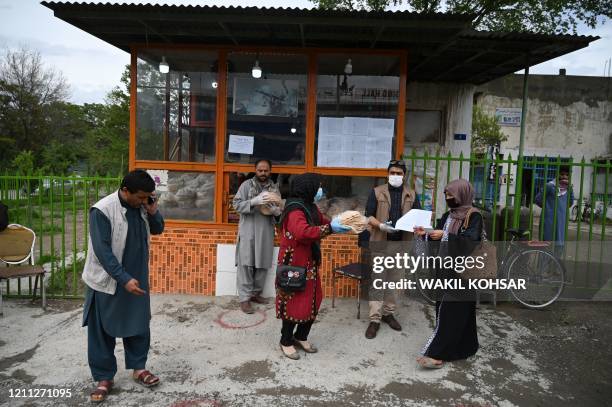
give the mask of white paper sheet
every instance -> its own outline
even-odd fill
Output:
[[[396,223],[395,228],[405,231],[412,232],[415,226],[420,226],[427,230],[432,230],[431,221],[432,211],[423,210],[417,209],[412,209],[402,216]]]
[[[358,117],[319,117],[319,124],[317,159],[317,166],[323,166],[353,168],[386,168],[390,159],[393,146],[394,126],[394,119]]]
[[[372,137],[391,138],[393,137],[394,129],[394,119],[382,119],[370,118],[368,125],[368,135]]]
[[[344,120],[344,131],[343,131],[345,135],[362,136],[368,136],[368,128],[370,119],[362,117],[345,117]]]
[[[342,148],[342,136],[321,136],[320,134],[318,141],[318,153],[321,154],[321,152],[339,152]]]
[[[254,137],[250,136],[232,135],[230,133],[228,151],[230,153],[236,153],[252,155],[254,146]]]
[[[322,135],[339,135],[343,134],[344,118],[330,117],[320,117],[319,122],[319,138]]]
[[[319,151],[317,159],[317,166],[324,167],[332,166],[336,166],[333,161],[333,155],[337,155],[339,153],[334,153],[326,151]]]

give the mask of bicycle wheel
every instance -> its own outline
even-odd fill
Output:
[[[435,270],[427,269],[419,267],[413,275],[414,281],[416,281],[417,287],[419,291],[422,296],[428,303],[432,304],[436,304],[435,295],[436,290],[428,289],[423,286],[422,281],[435,278]]]
[[[509,289],[516,300],[525,306],[531,308],[543,308],[551,304],[561,295],[564,285],[565,269],[561,262],[552,254],[547,251],[536,249],[528,249],[517,254],[511,261],[508,267],[508,280],[525,279],[525,289]]]

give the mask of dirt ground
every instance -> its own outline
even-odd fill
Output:
[[[122,344],[118,341],[116,352],[119,367],[115,389],[105,404],[111,406],[339,406],[609,406],[612,395],[612,303],[556,303],[542,311],[527,310],[510,303],[499,304],[496,309],[484,304],[478,312],[480,350],[476,356],[465,361],[448,364],[441,370],[429,371],[416,367],[414,360],[431,331],[435,317],[433,307],[406,297],[397,314],[404,328],[400,334],[383,325],[376,340],[366,340],[363,335],[368,321],[355,319],[355,300],[340,300],[334,309],[326,299],[310,338],[321,350],[296,362],[283,357],[278,350],[279,323],[271,305],[259,308],[256,314],[248,317],[236,310],[237,301],[230,297],[174,296],[157,295],[152,297],[152,343],[148,366],[162,378],[162,384],[155,390],[143,389],[129,379],[129,373],[123,369]],[[82,312],[80,302],[51,300],[47,312],[26,300],[7,300],[0,321],[0,405],[84,406],[92,384],[86,360],[86,331],[79,326]],[[10,398],[10,389],[72,389],[72,398]]]
[[[535,335],[528,343],[537,361],[551,381],[551,390],[561,398],[568,400],[575,400],[575,404],[570,402],[566,405],[595,406],[611,405],[612,387],[612,302],[561,302],[539,311],[529,310],[510,303],[502,304],[498,309],[518,321]],[[543,399],[534,401],[534,405],[550,405]]]

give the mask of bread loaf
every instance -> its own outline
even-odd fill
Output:
[[[271,207],[272,206],[279,206],[283,209],[282,203],[282,199],[280,195],[276,193],[272,192],[267,193],[269,194],[269,195],[272,199],[270,203],[268,204],[263,205],[259,205],[259,209],[262,214],[266,216],[271,216],[273,213]]]
[[[362,232],[366,229],[368,222],[366,217],[359,212],[355,211],[344,211],[339,216],[339,220],[341,224],[347,227],[351,228],[350,234],[358,234]]]

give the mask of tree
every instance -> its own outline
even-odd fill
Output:
[[[38,52],[23,48],[18,50],[6,50],[4,55],[0,62],[0,142],[3,147],[0,151],[0,163],[10,163],[19,152],[28,150],[32,152],[35,158],[39,157],[45,142],[50,139],[53,113],[58,103],[63,103],[68,95],[68,85],[61,74],[50,68],[45,68]]]
[[[473,109],[472,124],[472,134],[471,143],[472,151],[479,153],[483,153],[488,152],[489,147],[498,146],[502,142],[507,140],[507,136],[503,133],[499,124],[494,116],[487,115],[479,106],[474,105]]]
[[[444,1],[440,0],[310,0],[321,9],[358,10],[382,11],[392,6],[401,6],[410,11],[425,13],[438,12],[470,14],[474,15],[473,25],[475,29],[495,31],[528,31],[547,34],[577,33],[578,24],[582,23],[591,28],[595,28],[603,17],[612,18],[612,2],[603,0],[448,0]]]
[[[128,166],[129,136],[129,110],[130,96],[129,91],[130,83],[129,64],[123,72],[121,79],[122,86],[115,87],[107,96],[105,104],[86,104],[82,107],[85,119],[90,127],[85,136],[84,145],[84,151],[87,158],[88,171],[93,174],[110,175],[116,176],[127,172]]]
[[[11,162],[12,168],[14,170],[19,174],[24,175],[28,175],[33,174],[34,170],[34,157],[32,152],[27,150],[19,152]]]

